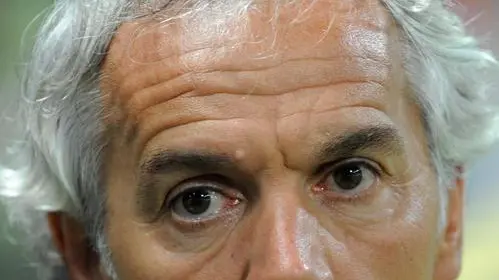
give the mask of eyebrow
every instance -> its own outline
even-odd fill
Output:
[[[321,162],[336,159],[349,157],[363,151],[377,151],[388,154],[395,154],[399,155],[404,153],[404,143],[403,139],[399,134],[396,128],[388,126],[373,126],[354,131],[332,139],[323,145],[316,156]]]
[[[206,152],[190,151],[167,151],[161,151],[155,154],[141,166],[141,172],[151,174],[175,172],[181,170],[190,170],[196,172],[202,172],[218,170],[231,170],[236,169],[237,165],[231,157],[225,155],[205,153]]]

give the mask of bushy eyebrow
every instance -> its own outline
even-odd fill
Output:
[[[167,173],[184,169],[202,172],[208,170],[230,169],[237,165],[229,156],[225,155],[211,154],[202,152],[190,151],[178,151],[164,150],[156,153],[148,160],[141,165],[141,171],[144,173]]]
[[[321,161],[328,161],[328,160],[348,157],[357,154],[358,152],[367,150],[372,151],[377,151],[389,154],[404,154],[404,149],[403,140],[396,128],[388,126],[371,126],[373,127],[368,127],[332,138],[322,146],[316,156]]]

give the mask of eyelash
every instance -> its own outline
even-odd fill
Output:
[[[358,163],[366,167],[371,171],[375,172],[379,176],[390,175],[387,171],[383,166],[376,161],[366,157],[344,157],[321,165],[316,173],[317,174],[323,174],[329,171],[329,172],[340,166],[351,163]]]
[[[346,158],[335,161],[324,165],[320,168],[318,173],[322,175],[321,179],[318,184],[311,188],[316,190],[318,189],[322,190],[324,188],[321,183],[325,181],[326,176],[330,176],[336,169],[347,164],[355,163],[366,168],[376,176],[376,181],[382,180],[385,175],[387,174],[383,167],[377,163],[369,159],[365,158]],[[338,195],[333,198],[322,198],[323,202],[329,204],[329,205],[333,202],[357,203],[361,203],[369,198],[369,194],[374,193],[379,186],[377,182],[374,186],[360,192],[360,194],[356,194],[351,196]]]
[[[196,189],[196,187],[201,187],[205,189],[217,192],[229,198],[238,199],[241,201],[245,200],[237,191],[231,192],[231,188],[224,188],[216,185],[222,185],[224,186],[229,185],[225,182],[213,182],[216,181],[224,181],[217,175],[205,175],[200,177],[190,178],[178,184],[181,186],[173,189],[167,194],[161,208],[160,217],[171,218],[173,215],[173,205],[178,198],[188,190]],[[208,220],[191,220],[187,222],[177,222],[178,225],[192,231],[197,231],[208,227],[211,223],[223,218],[223,216],[218,216]]]

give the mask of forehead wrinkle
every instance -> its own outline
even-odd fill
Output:
[[[356,105],[359,106],[376,108],[382,111],[387,111],[389,90],[386,84],[379,83],[372,81],[365,81],[360,83],[350,84],[350,86],[342,87],[341,91],[344,95],[335,96],[334,99],[332,94],[326,94],[319,96],[323,98],[317,100],[316,107],[313,109],[318,113],[327,111],[331,108],[335,108],[337,106],[330,106],[330,104],[345,104],[344,107],[352,106]],[[339,100],[340,97],[344,97],[344,100]]]
[[[228,47],[232,47],[226,43],[220,43],[220,40],[213,38],[213,40],[209,42],[209,46],[201,46],[195,45],[194,48],[187,48],[182,45],[182,48],[178,48],[178,44],[175,45],[175,48],[159,48],[155,53],[153,60],[155,62],[161,60],[166,57],[166,58],[173,56],[188,56],[187,54],[196,52],[205,49],[209,49],[212,54],[215,49],[225,50],[221,53],[226,54],[225,49]],[[175,20],[174,24],[169,24],[165,27],[160,25],[154,26],[143,27],[144,24],[138,27],[135,23],[135,30],[140,27],[143,29],[149,28],[157,31],[150,32],[155,35],[144,38],[138,38],[132,42],[141,42],[145,44],[147,38],[152,37],[154,44],[152,45],[161,45],[161,43],[166,41],[170,42],[176,40],[171,40],[172,35],[179,35],[182,39],[182,33],[178,31],[177,23]],[[333,34],[329,34],[329,38],[330,36],[337,33],[344,34],[345,32],[345,28],[348,27],[349,32],[356,29],[362,29],[367,30],[366,26],[362,26],[357,22],[367,22],[368,29],[373,33],[372,27],[376,27],[377,31],[385,31],[386,29],[385,24],[382,24],[367,17],[362,17],[356,16],[357,24],[353,27],[350,25],[342,26],[335,32],[330,32]],[[244,42],[245,38],[241,38],[241,42],[238,43],[237,46],[251,45],[255,45],[253,41]],[[338,45],[336,36],[332,36],[336,39],[327,46],[329,48],[334,45]],[[290,35],[291,42],[296,45],[296,39],[294,35]],[[302,25],[293,27],[292,32],[287,32],[294,34],[296,29],[300,29]],[[128,41],[132,39],[123,39],[119,40],[114,40],[122,43],[121,45],[125,45],[124,41]],[[250,52],[252,51],[246,48],[242,48],[242,52]],[[200,66],[198,65],[193,65],[192,67],[186,64],[187,68],[195,68]],[[150,41],[143,49],[150,49]],[[131,26],[127,28],[123,28],[133,34],[129,29],[134,30]],[[317,26],[313,24],[311,26],[315,29],[312,31],[316,31]],[[126,53],[126,47],[125,49],[121,46],[122,52]],[[166,56],[161,51],[166,50]],[[143,69],[133,69],[130,71],[137,70],[145,70]],[[120,44],[115,42],[112,48],[113,49],[116,44]],[[317,21],[316,19],[308,21],[314,22]],[[285,38],[281,39],[288,44]],[[222,46],[216,47],[217,44],[221,44]],[[186,62],[182,63],[179,63],[179,67]],[[308,30],[308,33],[315,33],[313,32]],[[120,37],[126,37],[126,35],[121,35]],[[268,37],[269,34],[267,34],[263,37]],[[128,32],[120,32],[120,34],[126,33]],[[340,44],[340,48],[345,47]],[[122,60],[125,59],[122,54]],[[159,32],[164,29],[166,31]],[[305,53],[309,54],[309,50]],[[116,58],[116,55],[111,56]],[[140,46],[141,44],[134,44]],[[174,31],[174,34],[170,34]],[[374,33],[382,34],[378,32]],[[130,56],[124,56],[130,58]],[[209,64],[213,64],[210,61]],[[133,36],[132,34],[128,37]],[[128,24],[133,26],[133,24]],[[233,62],[231,60],[231,65]],[[338,50],[335,50],[336,53]],[[222,56],[227,57],[226,55]],[[258,28],[259,30],[262,28]],[[378,19],[379,17],[375,18]],[[384,32],[381,33],[384,34]]]
[[[271,86],[268,91],[258,87],[254,79],[246,77],[246,84],[229,86],[231,84],[226,81],[235,81],[246,74],[257,73],[259,70],[238,71],[234,71],[225,72],[219,71],[213,71],[202,73],[188,73],[179,76],[170,81],[165,81],[150,88],[147,88],[132,95],[126,107],[129,120],[128,122],[131,132],[136,124],[135,116],[152,105],[170,100],[183,95],[200,96],[214,94],[222,92],[227,93],[249,95],[269,94],[276,95],[307,89],[325,87],[333,82],[329,81],[309,85],[305,85],[301,83],[295,87],[278,90]],[[343,80],[340,82],[335,82],[335,84],[358,82],[364,82],[365,78],[354,78],[350,76],[349,80]],[[223,78],[218,82],[203,78],[211,74],[217,78]],[[309,62],[309,60],[302,58],[290,60],[290,63],[297,62]],[[272,71],[282,74],[281,70],[267,67],[262,69]],[[236,78],[223,79],[226,74],[233,74]],[[337,79],[334,75],[327,73],[326,77]],[[281,62],[276,65],[286,67],[286,62]],[[326,58],[325,61],[318,61],[326,63],[330,61]],[[251,88],[250,92],[245,90]],[[295,78],[299,76],[291,75]],[[331,58],[332,61],[337,58]],[[374,80],[370,82],[376,83]],[[344,57],[337,57],[340,59]],[[270,75],[263,75],[268,77]],[[376,61],[371,62],[376,63]]]
[[[186,71],[198,72],[197,75],[186,76],[190,78],[198,76],[190,80],[197,90],[188,90],[180,94],[198,95],[216,93],[224,91],[231,93],[243,92],[238,87],[230,88],[223,83],[219,83],[208,81],[200,81],[207,75],[217,76],[225,69],[229,72],[234,72],[234,76],[238,76],[242,69],[248,69],[247,73],[260,71],[266,68],[270,69],[275,65],[283,65],[293,61],[308,60],[302,56],[313,54],[317,57],[325,57],[325,61],[328,57],[349,58],[358,57],[389,66],[389,61],[384,57],[367,57],[361,54],[352,54],[347,52],[348,46],[334,41],[327,45],[327,49],[320,48],[315,50],[318,44],[313,48],[306,47],[307,51],[303,53],[303,48],[295,46],[302,43],[291,35],[299,31],[295,32],[296,28],[288,33],[288,38],[293,39],[290,43],[294,47],[283,50],[275,50],[275,53],[282,53],[271,59],[256,59],[250,55],[246,55],[247,52],[251,53],[251,47],[255,42],[246,42],[237,46],[248,46],[240,51],[245,55],[239,59],[234,60],[236,52],[232,55],[222,56],[222,60],[216,57],[214,61],[206,60],[188,60],[194,58],[200,58],[197,54],[205,52],[208,58],[210,52],[219,51],[225,54],[227,47],[223,45],[215,48],[216,44],[211,44],[207,47],[198,45],[191,49],[182,48],[178,53],[170,52],[170,56],[165,56],[174,63],[169,64],[166,60],[156,64],[157,68],[146,64],[141,65],[136,69],[144,69],[144,71],[137,71],[134,69],[130,69],[130,74],[126,76],[124,84],[122,84],[120,90],[138,100],[141,97],[135,91],[141,92],[145,84],[155,84],[151,87],[164,83],[162,74],[168,78],[169,71],[173,71],[174,77],[180,77],[186,74]],[[357,22],[348,18],[343,18],[342,21],[356,23],[352,25],[346,25],[351,28],[358,29],[366,29],[366,24],[371,33],[373,28],[378,31],[383,31],[387,30],[387,25],[379,17],[365,18],[356,18]],[[287,91],[294,91],[298,89],[285,89],[277,92],[273,90],[266,92],[253,84],[245,87],[245,89],[251,88],[251,94],[269,93],[276,94],[281,94]],[[332,37],[336,40],[335,34],[343,34],[348,31],[340,24],[335,24],[335,27],[331,29],[327,37]],[[131,82],[136,75],[142,75],[146,76],[149,75],[150,80],[140,84],[141,78],[139,77],[135,83]],[[145,108],[149,105],[156,102],[145,102],[137,101],[138,107]],[[164,41],[168,32],[158,33],[155,42],[159,42],[158,38],[162,36]],[[220,43],[220,40],[214,40],[214,43]],[[291,52],[296,49],[298,49],[298,53]],[[130,93],[126,92],[128,87],[130,88]],[[303,86],[312,88],[315,87],[307,85]],[[388,34],[383,33],[382,36],[388,36]],[[329,41],[324,38],[323,43]],[[391,25],[393,21],[387,21]],[[130,81],[128,86],[126,81]],[[282,41],[286,42],[285,37]],[[242,94],[248,94],[247,91]],[[251,84],[249,81],[246,85]],[[375,34],[382,34],[378,32]]]
[[[239,71],[234,70],[224,71],[219,70],[200,73],[186,73],[175,77],[171,80],[164,81],[158,84],[140,91],[131,95],[126,103],[124,110],[128,120],[126,126],[132,130],[136,124],[136,116],[149,107],[184,95],[197,96],[201,96],[219,93],[227,93],[247,95],[257,95],[266,94],[277,95],[307,89],[323,87],[333,84],[364,82],[366,78],[357,78],[353,75],[348,75],[342,78],[332,75],[330,70],[322,71],[322,76],[332,80],[314,82],[309,78],[300,78],[297,80],[304,80],[295,86],[286,88],[281,88],[272,84],[263,87],[258,83],[259,77],[273,77],[279,82],[285,74],[287,70],[281,71],[280,68],[285,68],[292,73],[288,76],[292,76],[296,83],[297,79],[304,68],[297,63],[309,63],[314,62],[327,65],[326,69],[336,69],[330,63],[343,58],[343,56],[325,59],[308,59],[302,58],[292,59],[275,63],[278,67],[266,67],[255,70]],[[374,64],[378,74],[382,73],[381,69],[375,60],[366,59]],[[369,80],[373,83],[387,79],[384,77],[380,77],[373,80]],[[313,75],[310,77],[321,79],[320,75]],[[287,64],[293,64],[298,64],[294,67],[287,67]],[[273,72],[278,74],[276,75],[266,74],[265,72]],[[299,74],[295,75],[293,69],[298,69]],[[318,65],[314,70],[321,69]],[[261,76],[251,77],[253,74]],[[345,62],[341,60],[341,65]],[[264,74],[259,72],[264,70]],[[215,79],[211,80],[208,76]],[[132,136],[133,134],[125,133]]]
[[[280,96],[280,104],[278,118],[288,118],[298,114],[307,113],[311,113],[318,114],[328,112],[339,108],[358,107],[366,107],[375,108],[381,111],[386,111],[387,107],[386,101],[387,93],[386,87],[382,84],[369,81],[360,81],[358,82],[344,82],[326,86],[305,88]],[[320,93],[308,91],[319,91]]]
[[[158,119],[160,124],[164,125],[173,124],[175,127],[178,120],[193,118],[197,119],[200,117],[204,118],[223,119],[245,117],[250,116],[253,118],[268,117],[268,112],[273,106],[271,101],[265,102],[267,98],[276,98],[273,96],[254,96],[247,98],[232,94],[215,94],[213,95],[199,97],[195,96],[191,97],[179,97],[174,100],[155,105],[143,111],[138,117],[139,123],[145,123],[150,127],[154,119]]]
[[[184,58],[203,50],[209,51],[207,52],[212,53],[216,50],[212,44],[208,47],[199,47],[192,49],[184,49],[180,50],[176,47],[177,51],[170,51],[170,55],[166,58],[172,58],[172,61],[164,61],[155,65],[151,65],[148,63],[133,63],[137,68],[132,67],[126,75],[120,78],[125,81],[120,86],[117,91],[123,96],[129,95],[143,87],[147,87],[149,85],[154,85],[162,80],[169,79],[186,72],[194,70],[202,72],[214,71],[217,67],[221,70],[240,70],[250,65],[254,64],[248,62],[255,59],[239,59],[235,61],[242,61],[237,65],[230,55],[221,56],[226,58],[225,63],[219,60],[214,63],[214,61],[207,61],[207,65],[200,65],[199,59],[193,64],[189,65],[189,59]],[[152,38],[154,39],[155,45],[161,44],[161,40],[167,40],[166,36],[169,35],[168,32],[163,33],[159,32],[150,32],[153,34]],[[370,26],[374,26],[379,30],[386,30],[381,23],[370,20],[366,20],[366,18],[360,18],[364,21],[367,21]],[[124,45],[126,40],[120,37],[127,37],[126,31],[120,32],[121,36],[116,36],[122,39],[116,39],[113,45]],[[270,60],[264,58],[265,64],[272,66],[284,62],[279,62],[275,57]],[[331,49],[331,46],[337,46],[332,48],[335,49],[335,55],[341,49],[346,50],[344,45],[336,43],[327,47]],[[174,24],[171,24],[166,27],[171,30],[178,31]],[[138,27],[131,22],[130,26],[135,26],[135,30],[141,27],[145,29],[142,25]],[[116,69],[121,69],[121,72],[125,72],[124,67],[113,67]],[[339,28],[339,33],[345,33],[345,28]],[[225,46],[218,46],[218,50],[225,50]],[[124,50],[124,46],[121,46],[122,52],[126,54],[126,47]],[[299,57],[290,57],[289,62],[296,58],[298,61]],[[358,25],[353,30],[360,29],[358,28],[365,29]],[[122,55],[120,62],[127,59]],[[147,41],[140,37],[139,40],[133,41]],[[243,52],[251,51],[243,48]],[[259,65],[263,61],[257,59]],[[153,67],[156,66],[161,66],[163,65],[168,66],[166,67]],[[261,68],[257,66],[254,70],[261,69]],[[110,58],[115,57],[118,55],[111,55]],[[311,55],[308,51],[304,54]],[[348,29],[352,29],[352,26],[348,26]],[[193,57],[199,58],[198,54]],[[128,29],[133,29],[132,27],[128,27]],[[159,50],[157,53],[159,59]],[[219,42],[219,40],[215,40],[215,42]],[[226,55],[226,51],[222,52]],[[120,80],[119,78],[113,80]],[[291,43],[296,44],[294,41]],[[165,28],[163,25],[161,28]],[[127,33],[133,33],[132,31]],[[181,33],[177,33],[178,36]],[[172,67],[168,67],[170,64]],[[163,39],[158,38],[163,37]],[[381,36],[387,35],[385,34]],[[294,36],[293,40],[295,40]],[[220,66],[224,65],[224,67]]]
[[[278,66],[290,62],[304,60],[322,60],[351,59],[355,58],[376,61],[383,65],[389,64],[390,62],[385,53],[378,49],[374,51],[362,51],[352,52],[346,42],[349,40],[335,40],[334,44],[329,44],[325,47],[310,47],[296,46],[303,42],[289,42],[293,47],[285,47],[281,50],[276,49],[263,57],[249,48],[241,48],[231,51],[225,51],[219,55],[214,53],[217,49],[207,48],[191,52],[187,52],[180,55],[180,60],[182,64],[188,71],[201,73],[215,70],[230,71],[240,71],[261,70]],[[357,37],[361,37],[360,32],[356,32]],[[372,36],[367,37],[372,38]]]
[[[106,68],[110,71],[105,71],[105,76],[114,82],[115,92],[119,93],[121,100],[126,101],[145,88],[153,87],[159,84],[167,83],[171,80],[180,79],[190,80],[195,83],[196,79],[188,79],[196,74],[206,74],[224,72],[255,72],[267,70],[290,63],[304,61],[333,61],[343,59],[362,59],[374,63],[378,62],[382,65],[387,65],[386,61],[366,57],[351,55],[345,55],[341,56],[320,56],[304,58],[300,57],[277,60],[266,60],[267,63],[253,66],[249,63],[236,64],[234,63],[228,63],[220,65],[218,63],[214,65],[210,64],[203,66],[205,67],[195,66],[196,70],[191,69],[180,62],[181,56],[171,61],[163,61],[155,63],[146,64],[142,64],[137,69],[133,68],[124,75],[120,77],[114,74],[121,68],[114,62],[110,61]],[[118,81],[122,81],[117,86]]]
[[[188,129],[188,127],[193,125],[197,125],[201,123],[212,123],[228,121],[246,121],[248,118],[238,117],[218,117],[220,118],[212,117],[208,118],[205,116],[195,116],[197,117],[183,118],[176,120],[176,126],[168,125],[162,122],[158,121],[159,124],[155,126],[151,126],[148,130],[143,127],[139,130],[137,132],[136,144],[142,149],[144,149],[148,142],[149,142],[159,134],[165,131],[172,131],[179,128],[184,129]]]
[[[293,101],[297,95],[303,99],[308,98],[314,98],[314,96],[332,96],[323,86],[316,89],[320,94],[307,93],[303,92],[300,96],[295,92],[284,93],[279,95],[255,95],[238,97],[238,94],[217,94],[205,96],[180,96],[172,100],[158,104],[144,110],[138,118],[139,138],[140,143],[144,143],[162,131],[188,125],[197,122],[214,120],[218,121],[225,120],[247,120],[249,116],[252,119],[261,119],[266,121],[270,125],[278,119],[287,118],[286,114],[279,113],[282,107],[287,107],[294,104],[302,104],[305,102],[289,102],[285,100]],[[343,94],[335,95],[334,102],[334,106],[321,109],[315,113],[319,113],[349,107],[360,106],[384,109],[383,95],[373,90],[364,94],[344,97]],[[363,85],[355,85],[351,88],[363,88]],[[276,99],[277,102],[267,101],[268,98]],[[344,90],[340,90],[341,93],[348,92]],[[334,89],[335,85],[329,87]]]
[[[381,65],[368,59],[362,59],[362,61],[350,61],[349,65],[345,67],[345,61],[302,59],[283,63],[276,67],[267,68],[263,70],[225,71],[211,71],[203,73],[197,73],[190,76],[197,95],[207,95],[217,93],[226,93],[260,95],[277,95],[292,92],[304,88],[309,88],[318,87],[349,82],[354,82],[371,81],[375,83],[385,84],[387,82],[389,67]],[[363,66],[356,66],[359,64]]]
[[[132,118],[152,106],[173,100],[179,97],[186,95],[195,90],[195,88],[193,84],[185,80],[185,76],[180,76],[169,81],[162,82],[150,87],[141,90],[133,94],[126,102],[126,109],[128,113]]]
[[[150,107],[161,103],[170,101],[178,97],[187,95],[194,96],[203,96],[222,92],[224,93],[241,94],[245,95],[250,94],[254,95],[265,94],[270,94],[275,95],[283,93],[286,91],[293,92],[296,88],[289,88],[276,91],[273,87],[270,91],[262,92],[254,88],[249,92],[245,91],[254,83],[251,78],[246,86],[242,85],[229,88],[227,83],[223,83],[228,80],[236,80],[234,79],[226,79],[220,83],[210,84],[203,82],[196,82],[196,80],[204,80],[200,76],[213,73],[220,78],[223,74],[227,75],[226,72],[215,71],[206,73],[188,73],[175,78],[170,81],[166,81],[152,87],[140,91],[132,95],[124,107],[126,117],[125,134],[129,138],[135,136],[134,132],[138,124],[137,120],[137,116]],[[302,89],[307,88],[320,87],[323,83],[316,85],[298,85]],[[258,72],[254,70],[246,72]],[[331,84],[328,80],[325,84]],[[301,59],[299,61],[305,61]],[[360,81],[363,79],[357,79]]]
[[[168,61],[159,62],[132,68],[129,72],[123,75],[120,80],[121,82],[116,89],[116,91],[125,102],[135,94],[145,88],[153,87],[158,84],[170,81],[180,77],[185,73],[185,70],[180,67],[161,67],[161,64],[167,65]],[[176,65],[173,61],[170,65]]]
[[[344,77],[340,78],[329,74],[329,69],[337,67],[328,66],[322,71],[322,75],[331,79],[326,81],[312,83],[312,80],[308,77],[302,79],[311,84],[303,84],[299,82],[297,86],[277,90],[271,85],[269,90],[265,90],[261,87],[258,87],[259,76],[251,77],[254,73],[262,76],[269,77],[277,76],[276,79],[281,80],[280,75],[270,75],[265,72],[273,72],[281,74],[286,74],[279,68],[294,69],[298,69],[299,74],[303,73],[305,68],[295,65],[295,67],[287,67],[287,64],[297,63],[301,62],[305,63],[322,62],[328,64],[342,57],[316,60],[315,58],[307,59],[302,58],[290,60],[276,64],[278,67],[268,67],[242,71],[232,70],[217,70],[200,73],[186,73],[137,92],[131,95],[127,103],[127,107],[130,114],[139,113],[148,107],[158,103],[165,102],[178,96],[186,94],[193,96],[201,96],[219,93],[224,93],[260,95],[278,95],[284,93],[290,93],[300,89],[321,87],[334,84],[362,82],[368,80],[374,83],[384,83],[385,77],[381,77],[368,79],[364,77],[358,78],[353,75],[347,75],[348,78]],[[383,67],[377,67],[378,75],[385,71],[380,71]],[[377,61],[363,58],[362,59],[373,63],[377,63]],[[298,78],[300,75],[293,75],[294,79]],[[311,67],[316,70],[322,67]],[[312,75],[315,77],[321,76],[319,75]],[[248,92],[249,87],[253,89]]]
[[[315,83],[314,85],[305,85],[301,84],[295,88],[280,90],[279,91],[272,87],[270,92],[264,92],[254,91],[250,93],[245,91],[249,86],[239,86],[227,88],[225,84],[219,83],[223,86],[213,85],[196,83],[195,90],[189,91],[190,87],[185,87],[186,91],[182,93],[174,94],[174,98],[165,97],[162,87],[169,84],[167,83],[162,84],[152,90],[152,93],[144,92],[153,96],[150,100],[155,101],[159,100],[163,102],[146,102],[140,103],[141,98],[137,98],[139,105],[130,105],[133,107],[140,107],[141,110],[134,110],[138,117],[131,115],[130,119],[140,127],[142,123],[152,127],[154,122],[148,121],[148,116],[160,116],[166,119],[160,122],[158,127],[167,128],[166,120],[174,117],[185,118],[179,122],[182,124],[188,123],[186,112],[192,113],[197,109],[190,106],[176,106],[175,99],[183,99],[186,97],[208,97],[211,95],[220,93],[247,96],[258,96],[259,94],[271,94],[272,96],[285,95],[292,95],[297,91],[303,91],[306,89],[317,89],[336,86],[343,84],[355,82],[367,82],[363,79],[356,79],[350,78],[353,80],[338,82]],[[278,111],[280,106],[275,106],[271,108],[267,108],[268,114],[273,114],[275,119],[279,114]],[[338,99],[346,99],[341,97],[344,93],[335,95],[336,103],[339,105]],[[235,113],[240,113],[241,108],[246,108],[245,104],[241,104],[238,108]],[[194,116],[193,121],[208,118],[206,117]],[[366,99],[377,96],[368,97],[365,92],[359,95]],[[222,77],[224,73],[217,72],[214,72],[217,77]],[[216,119],[221,119],[222,113],[217,116],[212,116]],[[146,121],[134,121],[134,119],[141,119]],[[373,81],[367,81],[373,84],[377,83]],[[210,111],[207,106],[204,111]],[[208,74],[206,73],[200,73],[198,75]],[[183,108],[183,112],[177,112]],[[143,106],[144,104],[152,106]],[[135,96],[141,97],[140,94]],[[171,92],[175,92],[174,88]]]
[[[148,122],[149,117],[158,116],[164,117],[168,115],[172,117],[177,117],[183,114],[201,114],[206,115],[215,114],[221,116],[225,114],[232,116],[240,115],[256,117],[265,116],[270,116],[263,111],[271,111],[281,106],[265,106],[257,105],[261,111],[256,111],[250,107],[244,105],[252,105],[252,100],[256,100],[264,98],[277,98],[279,104],[295,103],[306,106],[305,102],[292,102],[298,99],[303,100],[318,97],[315,103],[322,101],[320,105],[325,105],[322,103],[334,103],[335,107],[350,106],[353,104],[378,104],[373,106],[381,108],[384,104],[382,99],[385,95],[379,91],[384,86],[379,83],[359,79],[358,81],[349,81],[334,83],[329,83],[325,85],[308,86],[287,92],[277,92],[271,95],[247,94],[243,91],[233,92],[208,92],[187,91],[183,94],[179,94],[162,102],[155,103],[136,112],[137,119],[141,120],[145,123]],[[328,100],[322,96],[331,97],[335,100]],[[278,117],[285,116],[282,114],[272,114]],[[266,104],[272,104],[271,101],[260,102]],[[336,90],[337,86],[341,89]]]

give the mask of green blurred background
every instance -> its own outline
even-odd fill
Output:
[[[485,157],[472,168],[468,182],[463,273],[460,280],[499,280],[499,147],[494,152]],[[27,49],[33,41],[34,32],[39,21],[32,21],[41,11],[50,5],[53,1],[45,0],[0,0],[0,115],[2,119],[0,127],[0,149],[1,151],[15,131],[4,121],[18,94],[18,78]],[[482,38],[485,47],[493,49],[499,54],[499,1],[493,0],[462,0],[460,5],[455,3],[454,7],[466,20],[481,15],[469,25],[470,31]],[[0,279],[4,280],[21,279],[35,279],[34,274],[25,260],[19,246],[14,245],[16,233],[8,228],[4,210],[0,206]],[[5,152],[0,152],[0,163],[3,156]],[[21,50],[21,42],[24,46],[24,54]]]

